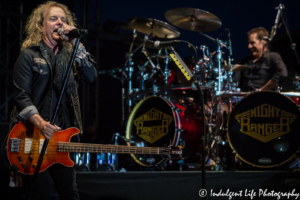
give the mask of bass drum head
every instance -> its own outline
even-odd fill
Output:
[[[298,106],[289,98],[278,93],[270,91],[263,91],[254,93],[247,96],[237,103],[229,117],[228,124],[228,131],[227,135],[230,145],[240,159],[253,166],[264,168],[274,167],[285,163],[294,157],[300,145],[300,112]]]
[[[178,141],[175,138],[175,121],[173,113],[168,101],[160,97],[150,96],[139,102],[135,107],[130,115],[127,125],[126,136],[127,139],[135,140],[135,146],[146,147],[166,147],[170,145],[170,141]],[[138,163],[143,166],[152,167],[156,165],[161,163],[167,159],[159,155],[135,154],[131,154],[132,158]],[[177,144],[172,144],[173,146],[177,146]]]

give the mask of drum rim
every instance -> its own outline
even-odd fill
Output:
[[[276,93],[285,97],[291,101],[299,108],[299,106],[288,96],[284,95],[279,92],[270,90],[266,90],[264,91],[254,91],[249,94],[250,95],[243,96],[245,97],[241,99],[232,110],[232,112],[229,114],[227,122],[227,133],[226,133],[229,144],[231,148],[236,154],[237,157],[246,163],[254,167],[267,168],[272,168],[277,166],[282,165],[286,163],[296,156],[296,152],[289,158],[285,161],[279,164],[266,166],[262,165],[256,165],[246,160],[239,155],[231,143],[229,135],[229,123],[232,116],[233,111],[235,111],[236,107],[243,101],[244,101],[244,99],[249,97],[250,96],[255,95],[259,93]],[[298,150],[300,147],[299,145]]]
[[[132,127],[133,123],[129,123],[132,122],[138,108],[147,100],[154,97],[159,98],[163,100],[169,105],[170,108],[175,105],[172,102],[165,98],[164,97],[151,95],[152,96],[148,96],[140,101],[139,101],[132,111],[128,119],[126,129],[126,136],[125,134],[126,139],[130,139],[130,131]],[[151,165],[149,165],[145,164],[138,160],[134,153],[129,155],[134,159],[134,161],[137,163],[145,167],[152,167],[160,164],[167,161],[170,158],[163,158],[163,156],[161,156],[162,158],[162,160],[155,164]],[[175,120],[174,119],[175,125],[175,129],[178,125],[179,124],[180,126],[180,120],[176,111],[173,110],[172,113]],[[176,140],[176,147],[178,144],[178,139],[176,138],[180,138],[180,133],[181,132],[177,133],[175,131],[172,143],[173,147]],[[128,147],[132,145],[128,142],[126,142]],[[179,136],[176,135],[178,135],[179,133]],[[175,116],[176,115],[178,116]]]

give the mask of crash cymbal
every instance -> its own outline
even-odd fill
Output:
[[[242,71],[246,71],[252,68],[250,67],[252,66],[237,64],[233,64],[231,70],[233,72]],[[222,65],[223,68],[228,71],[229,69],[230,71],[230,65]]]
[[[132,18],[127,21],[129,26],[139,32],[149,35],[152,33],[156,36],[162,38],[175,38],[179,36],[180,34],[180,32],[174,27],[165,22],[154,19],[146,18]]]
[[[202,10],[193,8],[173,8],[175,9],[168,10],[165,14],[166,19],[172,24],[178,27],[189,30],[194,31],[200,32],[204,32],[216,30],[221,27],[222,23],[220,19],[216,16],[212,14],[207,11]]]
[[[156,49],[160,49],[160,47],[155,47],[154,45],[154,41],[150,40],[147,40],[146,44],[145,42],[145,47],[147,48]],[[134,41],[133,45],[135,46],[139,46],[145,41],[142,39],[138,38],[137,37]],[[132,39],[122,39],[121,41],[126,44],[130,44],[132,43]]]

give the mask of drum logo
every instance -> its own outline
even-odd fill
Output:
[[[250,136],[265,143],[283,135],[290,132],[290,126],[297,117],[297,116],[275,107],[267,104],[264,104],[242,113],[235,116],[236,121],[237,120],[241,127],[240,131],[245,134]]]
[[[136,127],[137,132],[136,133],[137,135],[145,140],[151,144],[155,142],[159,139],[161,138],[169,132],[169,126],[173,120],[174,119],[170,116],[154,108],[153,108],[148,111],[136,119],[134,120],[134,124]]]

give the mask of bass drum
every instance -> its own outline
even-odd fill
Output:
[[[136,141],[133,145],[143,147],[168,147],[170,144],[175,147],[181,146],[189,150],[190,155],[189,159],[191,159],[195,162],[199,161],[201,153],[201,119],[198,115],[199,110],[197,106],[191,104],[179,103],[175,101],[171,101],[162,97],[150,96],[142,100],[136,105],[131,114],[128,121],[126,134],[126,138]],[[131,154],[132,158],[139,164],[146,167],[152,167],[160,164],[166,161],[167,159],[159,155]],[[132,144],[128,143],[126,144],[130,145]]]
[[[227,135],[230,145],[238,157],[246,163],[255,167],[266,168],[276,167],[288,162],[295,156],[300,144],[300,115],[299,106],[292,100],[290,98],[273,91],[264,91],[250,94],[237,103],[229,117],[228,124],[228,131]]]

